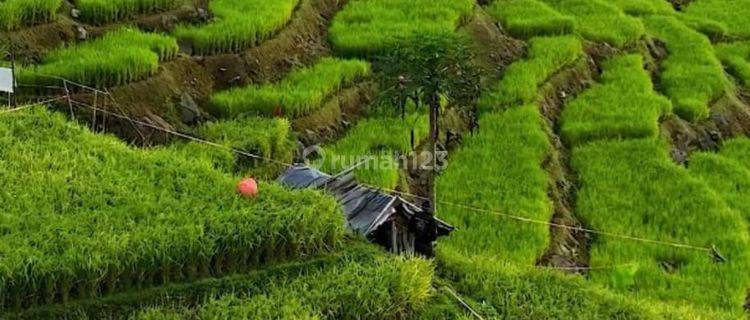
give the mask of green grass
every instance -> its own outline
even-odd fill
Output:
[[[543,0],[562,14],[571,16],[576,19],[576,30],[585,38],[592,41],[606,43],[618,47],[622,47],[633,44],[642,37],[645,32],[642,24],[639,19],[628,16],[617,6],[606,1],[594,0]]]
[[[484,110],[501,109],[511,106],[527,104],[535,104],[539,98],[538,87],[544,83],[554,74],[570,65],[584,55],[581,42],[575,36],[565,36],[563,37],[541,37],[531,39],[529,43],[530,47],[527,57],[523,60],[514,63],[508,67],[502,80],[497,87],[484,94],[480,100],[480,109]]]
[[[746,138],[737,138],[725,142],[721,150],[717,153],[711,152],[703,152],[692,155],[689,162],[689,168],[691,173],[701,178],[720,196],[726,201],[729,206],[741,213],[746,220],[750,222],[750,203],[746,200],[750,198],[750,141]]]
[[[21,27],[50,21],[54,19],[57,11],[61,4],[61,0],[5,0],[0,2],[0,31],[10,31]]]
[[[159,311],[147,310],[135,319],[171,319],[181,311],[185,314],[195,314],[201,319],[405,319],[417,310],[423,307],[430,297],[433,272],[430,262],[417,258],[381,257],[370,263],[351,262],[299,277],[284,279],[275,282],[265,289],[263,294],[244,297],[230,294],[211,300],[191,311],[164,309]]]
[[[638,55],[629,55],[614,58],[603,64],[603,73],[599,82],[567,104],[562,114],[561,136],[568,145],[575,145],[600,139],[637,138],[655,138],[659,133],[659,119],[661,115],[671,111],[671,102],[667,99],[658,95],[654,92],[650,76],[643,68],[644,62],[642,57]]]
[[[411,142],[411,130],[414,129],[415,147],[427,137],[429,125],[427,116],[419,113],[408,114],[405,120],[395,116],[377,115],[361,120],[348,131],[346,136],[331,145],[324,146],[325,158],[320,164],[322,170],[331,174],[335,174],[348,168],[366,159],[370,160],[353,172],[359,182],[390,189],[394,189],[402,185],[401,167],[397,157],[407,155],[412,151]]]
[[[742,165],[747,169],[750,170],[750,140],[746,138],[737,138],[727,141],[725,141],[722,147],[720,154],[736,161]]]
[[[273,178],[286,168],[281,163],[287,164],[292,163],[296,145],[289,121],[282,118],[268,118],[249,117],[230,120],[219,120],[204,124],[195,129],[195,135],[209,141],[217,143],[238,150],[261,156],[261,157],[274,160],[274,162],[231,153],[227,163],[226,150],[194,142],[170,146],[184,151],[186,156],[195,157],[202,154],[214,163],[216,168],[220,168],[243,175],[264,178]]]
[[[84,43],[58,49],[45,55],[41,64],[24,67],[19,70],[19,83],[26,84],[47,85],[60,85],[60,80],[51,77],[63,78],[90,86],[105,87],[120,85],[130,82],[140,80],[154,74],[158,71],[160,61],[168,60],[175,57],[179,49],[176,41],[172,38],[158,34],[146,33],[132,29],[124,28],[109,33],[100,38]]]
[[[672,6],[668,1],[656,0],[609,0],[608,2],[615,5],[628,14],[637,16],[657,14],[666,15],[674,14],[675,12]]]
[[[747,19],[750,14],[750,1],[746,0],[701,0],[699,1],[693,1],[685,10],[685,15],[690,18],[713,21],[726,29],[726,34],[729,38],[740,39],[750,39],[750,20]]]
[[[178,37],[190,42],[195,53],[202,54],[212,54],[242,51],[259,43],[271,37],[291,19],[299,0],[212,0],[208,5],[215,18],[207,24],[199,26],[184,25],[177,28],[174,33]]]
[[[370,75],[370,67],[368,63],[360,60],[344,60],[332,58],[324,58],[313,66],[299,69],[292,72],[279,83],[256,85],[235,88],[214,94],[211,99],[212,112],[218,115],[227,116],[236,116],[241,114],[270,116],[279,113],[288,117],[299,117],[315,111],[322,107],[324,101],[343,88],[351,85],[355,82]]]
[[[486,9],[489,14],[500,22],[505,29],[511,35],[518,38],[528,39],[537,36],[550,36],[570,34],[574,32],[575,26],[575,20],[571,17],[559,13],[543,2],[536,0],[496,0]]]
[[[565,274],[558,271],[514,265],[509,265],[501,259],[496,259],[484,256],[469,257],[447,250],[440,250],[438,257],[439,265],[439,275],[451,281],[455,289],[486,319],[723,319],[730,319],[726,314],[701,311],[679,304],[665,304],[657,301],[639,300],[616,294],[579,276]]]
[[[720,154],[706,152],[695,154],[690,158],[689,167],[691,174],[701,178],[709,186],[732,208],[740,212],[747,221],[750,221],[750,202],[746,201],[750,198],[750,171],[740,163],[732,159],[725,157]]]
[[[407,39],[418,34],[452,34],[463,18],[473,12],[475,2],[471,0],[352,0],[335,16],[329,30],[329,38],[336,52],[345,56],[365,56],[375,54],[385,53],[400,40]]]
[[[744,41],[742,42],[727,43],[717,44],[715,47],[716,55],[724,65],[728,72],[739,80],[743,86],[750,87],[750,41]]]
[[[325,251],[338,245],[345,233],[343,216],[335,200],[310,190],[290,191],[274,184],[260,183],[260,197],[250,200],[237,196],[235,186],[238,179],[212,169],[212,164],[197,158],[187,158],[163,148],[149,151],[134,150],[113,137],[95,135],[63,118],[39,108],[0,116],[0,179],[2,186],[0,193],[0,239],[0,291],[5,309],[75,298],[88,298],[119,291],[236,272],[268,263]]]
[[[636,139],[624,141],[599,141],[572,150],[572,166],[578,173],[581,187],[577,195],[576,214],[591,228],[614,233],[665,241],[685,243],[705,247],[715,245],[728,261],[723,263],[714,262],[706,252],[649,244],[602,236],[594,239],[590,251],[590,263],[591,267],[622,266],[600,270],[593,270],[590,274],[592,281],[603,284],[616,291],[633,294],[637,297],[672,303],[687,304],[699,309],[712,309],[741,315],[748,284],[748,227],[740,214],[732,209],[701,180],[692,178],[686,170],[673,163],[667,153],[666,144],[655,140]]]
[[[685,120],[694,121],[706,118],[709,114],[709,105],[723,95],[728,89],[728,83],[721,64],[717,58],[710,42],[705,36],[689,28],[675,18],[654,16],[645,19],[648,30],[652,36],[665,42],[669,55],[661,64],[661,85],[664,89],[664,93],[674,102],[674,111]]]
[[[542,166],[551,149],[537,106],[532,105],[510,108],[502,113],[486,113],[480,117],[478,134],[466,136],[459,150],[451,154],[447,169],[437,178],[436,187],[441,201],[463,204],[487,210],[550,222],[552,215],[552,205],[547,195],[549,177]],[[440,205],[439,216],[458,228],[451,236],[440,240],[439,247],[452,249],[463,254],[482,254],[534,266],[536,261],[547,249],[549,242],[549,231],[546,225],[524,223],[512,220],[490,213],[477,212],[447,205]]]
[[[232,293],[236,295],[248,296],[263,294],[275,283],[282,283],[301,276],[317,274],[326,269],[339,268],[351,263],[372,264],[386,254],[381,248],[362,239],[346,239],[344,244],[335,250],[288,261],[275,262],[261,268],[217,277],[200,279],[196,281],[175,283],[112,294],[97,298],[76,300],[65,304],[53,304],[36,307],[15,312],[11,311],[4,313],[0,312],[0,317],[14,319],[126,319],[147,309],[166,309],[185,310],[189,307],[199,305],[211,299]]]
[[[184,2],[181,0],[74,0],[76,8],[80,10],[82,20],[92,23],[101,24],[126,19],[138,14],[149,13],[171,9]]]

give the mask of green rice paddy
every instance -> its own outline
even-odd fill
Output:
[[[370,75],[370,67],[368,63],[360,60],[347,60],[324,58],[312,67],[295,70],[279,83],[239,87],[215,94],[211,100],[215,114],[226,116],[234,116],[242,114],[271,116],[275,114],[291,117],[296,117],[308,114],[322,107],[325,100],[333,95],[338,91]]]
[[[91,86],[102,87],[121,85],[130,82],[144,79],[158,72],[160,62],[174,58],[178,51],[177,42],[172,38],[157,34],[142,32],[134,29],[124,28],[109,33],[98,39],[82,44],[65,47],[51,52],[43,57],[41,64],[20,68],[18,81],[23,84],[44,85],[61,85],[61,78]]]

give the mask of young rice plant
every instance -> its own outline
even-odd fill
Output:
[[[120,85],[130,82],[144,79],[158,71],[160,61],[168,60],[175,57],[179,49],[175,39],[158,34],[146,33],[134,29],[124,28],[106,34],[101,38],[84,43],[58,49],[47,54],[42,60],[42,64],[24,67],[19,70],[19,82],[25,84],[48,85],[60,85],[59,78],[63,78],[90,86],[105,87]]]
[[[360,60],[344,60],[332,58],[324,58],[314,66],[299,69],[292,72],[279,83],[246,86],[232,89],[214,94],[211,99],[211,105],[214,113],[224,116],[251,115],[283,115],[289,117],[299,117],[318,110],[325,100],[343,88],[353,84],[353,83],[370,75],[370,67],[368,63]]]

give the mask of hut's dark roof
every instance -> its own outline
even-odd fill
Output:
[[[278,178],[279,182],[289,187],[298,189],[305,188],[325,189],[334,194],[342,206],[347,222],[348,228],[360,234],[367,236],[374,232],[396,212],[397,208],[401,208],[403,213],[413,216],[422,213],[422,209],[398,196],[390,195],[379,190],[358,185],[351,174],[334,177],[315,169],[305,166],[292,166]],[[437,218],[433,218],[438,226],[439,234],[443,235],[448,233],[454,228]]]

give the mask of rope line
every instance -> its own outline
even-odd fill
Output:
[[[3,110],[0,110],[0,114],[6,114],[20,111],[24,110],[29,109],[38,105],[42,104],[46,104],[59,100],[64,99],[64,97],[56,97],[58,98],[54,98],[37,102],[23,106],[15,108]]]
[[[463,204],[446,201],[437,201],[441,204],[455,207],[471,211],[495,215],[520,222],[536,224],[565,229],[578,232],[581,232],[626,240],[678,248],[712,253],[715,249],[683,243],[645,238],[586,228],[572,226],[546,221],[533,219],[525,217]],[[127,116],[106,110],[77,101],[73,101],[73,104],[79,107],[92,109],[112,116],[173,135],[196,142],[227,150],[240,155],[260,160],[262,160],[286,166],[295,166],[292,164],[227,146],[155,125],[131,118]],[[375,189],[420,199],[425,199],[429,200],[429,198],[401,191],[359,183],[361,185]]]

